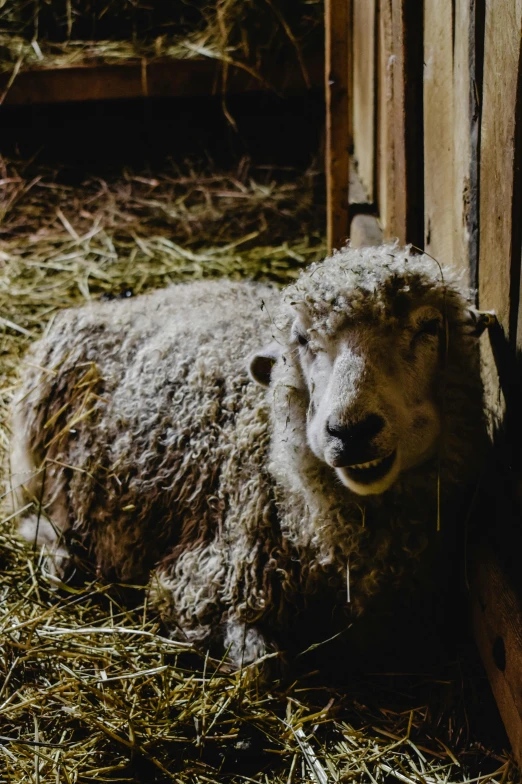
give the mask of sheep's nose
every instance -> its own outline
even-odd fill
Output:
[[[327,422],[327,433],[332,437],[340,440],[344,447],[349,447],[370,442],[373,438],[381,432],[385,424],[384,418],[376,414],[370,414],[364,419],[345,425],[339,424],[334,418],[330,417]]]

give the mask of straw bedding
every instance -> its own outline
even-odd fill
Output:
[[[162,0],[77,0],[4,0],[0,5],[0,72],[36,66],[53,67],[92,61],[115,63],[138,58],[154,59],[160,57],[182,58],[198,56],[218,59],[226,63],[236,63],[261,77],[266,63],[276,64],[278,59],[300,63],[306,83],[305,59],[308,53],[322,50],[322,34],[323,0],[173,0],[169,3]]]
[[[124,603],[118,587],[96,583],[62,585],[48,572],[41,554],[18,539],[8,518],[0,526],[0,782],[82,782],[90,781],[149,782],[258,782],[280,784],[355,782],[515,782],[519,778],[507,755],[482,745],[468,725],[476,702],[463,699],[478,686],[456,667],[439,677],[355,679],[344,692],[316,685],[311,678],[269,689],[258,685],[248,668],[238,673],[181,643],[167,639],[142,593]],[[1,447],[6,450],[9,438],[6,416],[25,349],[59,309],[95,297],[125,296],[175,281],[221,275],[283,281],[296,277],[298,267],[323,256],[322,210],[315,207],[319,174],[250,169],[244,161],[235,172],[220,174],[187,165],[161,174],[124,172],[116,181],[92,179],[80,186],[67,185],[52,171],[4,161],[0,173],[0,231]]]

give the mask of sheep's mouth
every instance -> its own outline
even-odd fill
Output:
[[[390,472],[395,462],[397,450],[393,450],[390,454],[383,458],[364,463],[347,466],[343,469],[347,476],[354,482],[358,484],[372,484],[381,480]]]

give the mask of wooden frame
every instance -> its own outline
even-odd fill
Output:
[[[53,68],[37,68],[20,72],[9,87],[10,74],[0,75],[0,95],[5,105],[48,104],[96,100],[125,99],[145,97],[196,96],[210,95],[221,92],[223,66],[219,61],[208,59],[160,59],[151,61],[127,61],[116,64],[106,64],[94,63]],[[290,63],[284,68],[265,73],[266,82],[261,82],[242,68],[229,67],[227,78],[227,92],[232,93],[271,89],[270,85],[277,85],[277,91],[285,94],[308,89],[298,63]],[[310,87],[323,87],[324,73],[324,63],[321,56],[306,62]]]

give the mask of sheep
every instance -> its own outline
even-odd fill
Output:
[[[27,357],[22,386],[13,410],[12,482],[18,508],[34,502],[19,526],[24,537],[44,543],[62,564],[68,553],[80,553],[104,579],[145,585],[153,568],[152,597],[170,630],[195,644],[225,651],[237,667],[289,646],[298,628],[310,630],[309,612],[327,607],[325,626],[334,634],[378,606],[378,600],[423,581],[442,582],[442,568],[436,557],[437,528],[457,531],[469,489],[478,478],[488,444],[476,337],[483,330],[455,273],[428,257],[394,245],[356,249],[349,246],[305,271],[281,293],[267,284],[224,280],[183,283],[125,301],[97,302],[61,313]]]

